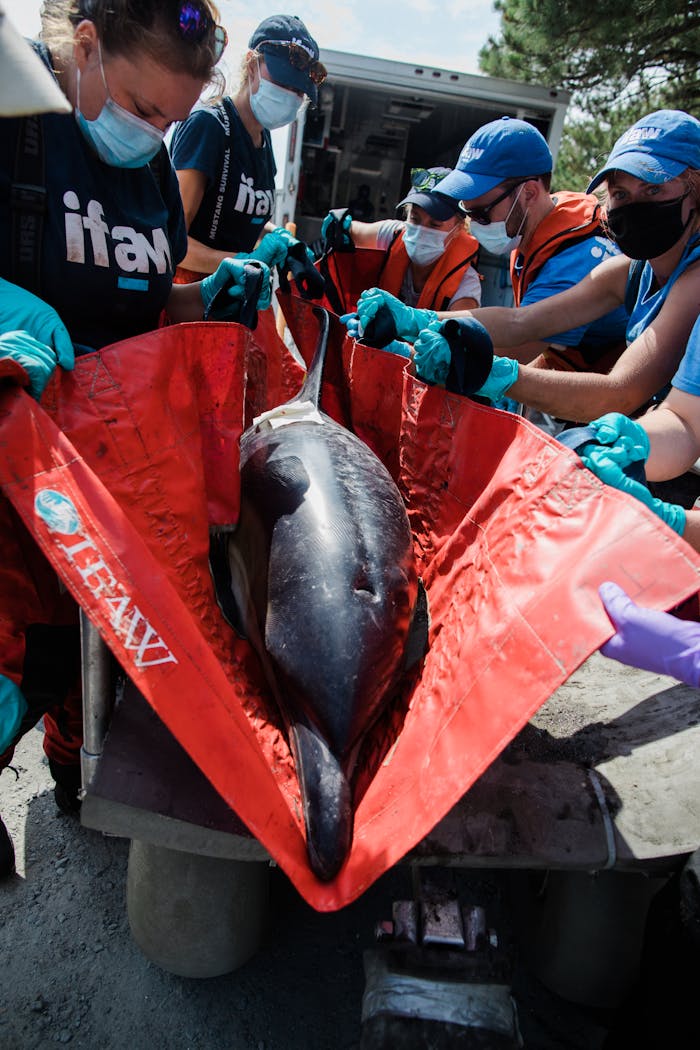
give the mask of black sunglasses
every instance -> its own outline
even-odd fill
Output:
[[[481,225],[489,225],[491,222],[490,213],[494,207],[511,195],[520,186],[532,179],[528,178],[521,180],[510,187],[501,194],[489,204],[483,207],[469,208],[461,201],[462,209],[471,220]]]
[[[286,59],[292,67],[305,73],[317,87],[327,79],[327,69],[320,61],[315,60],[303,46],[291,41],[266,41],[256,44],[256,50],[276,54]]]

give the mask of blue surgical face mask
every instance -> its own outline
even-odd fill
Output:
[[[444,252],[446,241],[452,230],[444,231],[411,223],[407,223],[404,230],[403,239],[404,246],[411,261],[419,265],[428,265],[436,261]]]
[[[258,88],[255,92],[250,94],[250,101],[251,109],[255,118],[262,127],[271,130],[285,126],[292,123],[296,117],[302,103],[302,99],[297,93],[284,88],[260,76]]]
[[[522,240],[522,229],[528,212],[524,213],[518,232],[512,237],[508,235],[506,226],[511,214],[517,203],[522,188],[521,186],[505,219],[506,220],[489,222],[486,226],[472,221],[470,231],[484,249],[494,255],[506,255],[518,248]]]
[[[77,97],[75,111],[76,120],[83,135],[96,152],[102,161],[109,165],[121,168],[136,168],[144,166],[156,155],[164,139],[164,133],[146,121],[120,106],[111,96],[106,82],[100,47],[99,54],[100,67],[107,97],[102,109],[95,120],[87,120],[80,110],[80,69],[77,70]]]

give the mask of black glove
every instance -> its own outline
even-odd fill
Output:
[[[492,340],[486,328],[479,322],[471,318],[446,320],[442,325],[441,333],[449,345],[451,353],[451,360],[445,384],[448,391],[462,395],[471,395],[480,389],[490,375],[494,357]]]
[[[321,239],[325,242],[326,250],[332,249],[336,251],[354,251],[354,244],[350,232],[350,228],[352,221],[352,216],[348,208],[331,210],[323,221],[321,229]]]

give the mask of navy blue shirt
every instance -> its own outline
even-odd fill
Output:
[[[160,170],[156,175],[147,165],[133,170],[105,165],[86,142],[73,115],[48,114],[40,118],[43,135],[47,210],[44,218],[41,251],[41,288],[32,290],[57,310],[74,342],[93,349],[154,329],[171,292],[174,270],[186,253],[186,230],[177,180],[164,149],[160,154]],[[12,281],[10,196],[20,119],[0,118],[0,276]]]
[[[206,176],[206,186],[201,205],[191,224],[189,232],[192,237],[209,247],[226,252],[250,251],[260,237],[263,227],[274,215],[276,170],[269,131],[264,130],[262,147],[255,146],[230,98],[225,98],[218,104],[197,109],[175,129],[170,146],[172,162],[176,171],[195,169]]]

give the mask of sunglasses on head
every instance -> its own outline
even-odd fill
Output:
[[[324,65],[319,61],[315,60],[308,50],[301,45],[290,41],[263,41],[256,46],[256,50],[278,54],[287,60],[292,67],[305,73],[317,87],[327,79],[327,71]]]
[[[489,225],[491,222],[490,214],[493,208],[511,195],[515,190],[526,182],[531,180],[530,178],[521,180],[508,188],[488,205],[481,207],[471,208],[467,207],[465,203],[461,202],[462,209],[470,219],[480,225]]]
[[[445,175],[443,172],[432,172],[427,169],[421,168],[412,168],[410,172],[410,179],[412,188],[421,191],[431,191],[444,179]]]
[[[212,46],[215,62],[219,61],[228,42],[227,32],[223,26],[215,24],[209,14],[203,6],[191,0],[186,0],[179,9],[178,22],[179,32],[182,38],[189,41],[198,42],[202,41],[213,28],[213,39]]]

